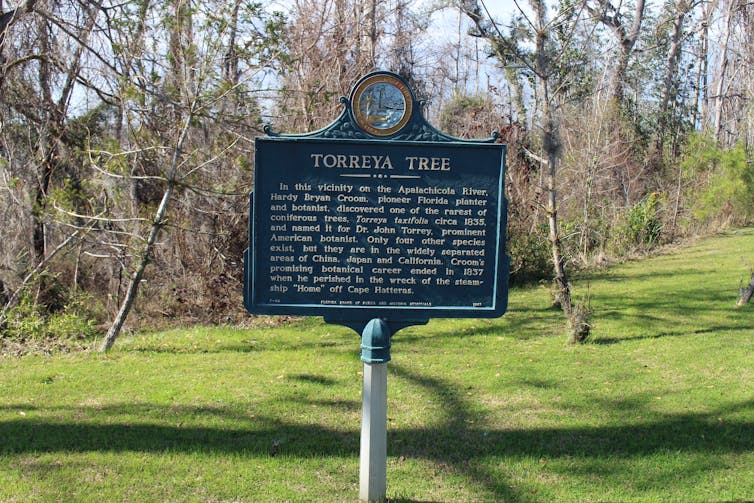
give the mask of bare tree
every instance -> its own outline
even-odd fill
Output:
[[[167,69],[164,80],[143,87],[140,100],[150,104],[151,109],[137,106],[129,111],[141,119],[136,124],[147,123],[151,130],[135,131],[129,138],[133,148],[129,151],[98,151],[92,153],[92,164],[104,163],[99,172],[112,179],[121,176],[117,170],[121,157],[145,166],[140,175],[129,174],[126,179],[145,185],[151,195],[145,201],[155,200],[156,206],[147,220],[139,218],[135,229],[130,232],[132,242],[136,244],[133,268],[122,302],[100,349],[107,351],[117,338],[133,305],[149,264],[159,259],[159,242],[169,235],[183,234],[191,231],[180,227],[180,222],[204,228],[199,234],[214,236],[221,211],[211,199],[231,198],[240,202],[246,200],[246,190],[223,189],[226,183],[232,187],[251,183],[238,179],[240,173],[232,161],[235,155],[250,156],[251,138],[258,130],[254,101],[247,96],[254,77],[259,71],[257,53],[244,52],[238,44],[238,38],[258,35],[249,32],[250,23],[241,26],[241,3],[221,7],[206,5],[213,10],[210,16],[203,12],[199,14],[183,0],[176,0],[170,4],[172,20],[150,36],[158,36],[164,28],[168,30],[169,53],[162,56]],[[216,247],[212,254],[229,261]],[[243,212],[236,204],[235,212]],[[219,17],[227,12],[228,18]]]
[[[0,57],[0,211],[14,237],[0,243],[0,277],[5,315],[20,289],[43,283],[47,269],[71,277],[71,293],[83,285],[108,309],[118,310],[106,345],[115,339],[140,289],[148,296],[160,294],[162,288],[172,288],[177,300],[155,308],[172,317],[179,305],[197,312],[205,299],[210,316],[225,316],[235,297],[240,314],[240,256],[246,240],[244,219],[251,180],[253,137],[262,131],[257,95],[260,71],[270,59],[280,60],[282,16],[265,12],[258,3],[225,3],[214,0],[155,2],[151,0],[97,3],[81,0],[66,3],[31,0],[7,12],[0,1]],[[151,280],[146,290],[138,286],[149,273]],[[57,297],[55,310],[63,308],[66,299]],[[162,266],[150,273],[148,265],[154,261]],[[63,254],[76,242],[75,254]]]
[[[739,7],[739,0],[727,0],[726,5],[724,25],[724,31],[722,37],[721,46],[720,63],[715,78],[715,89],[713,95],[715,112],[713,126],[715,139],[721,140],[723,124],[723,110],[725,102],[725,93],[727,73],[729,62],[729,46],[731,39],[735,12]]]
[[[714,1],[707,3],[701,17],[700,22],[699,37],[695,53],[696,64],[697,72],[694,84],[694,93],[692,113],[692,127],[697,128],[701,119],[703,123],[708,112],[708,76],[709,54],[709,33],[712,13],[715,3]]]
[[[575,23],[580,17],[584,4],[578,4],[562,11],[550,19],[544,0],[529,0],[533,16],[530,20],[524,11],[534,38],[534,53],[529,55],[512,45],[489,15],[483,2],[476,0],[464,0],[461,6],[465,13],[471,18],[479,32],[493,44],[502,46],[535,76],[541,147],[543,155],[529,154],[543,166],[547,196],[546,210],[549,227],[549,236],[557,299],[572,328],[569,342],[581,342],[589,335],[589,310],[581,305],[574,305],[571,294],[571,289],[566,270],[566,260],[560,236],[558,214],[558,166],[562,148],[560,136],[560,121],[558,114],[563,101],[562,90],[566,87],[560,79],[565,76],[558,73],[557,61],[562,55],[551,39],[551,32],[556,28],[565,34],[563,47],[569,47],[575,28]]]
[[[464,1],[460,3],[461,9],[473,22],[476,29],[470,32],[470,36],[484,38],[490,45],[491,51],[502,66],[506,80],[512,93],[511,102],[512,113],[510,118],[521,125],[526,125],[528,109],[526,102],[526,80],[527,71],[533,73],[535,69],[532,60],[532,56],[522,47],[522,43],[531,37],[531,32],[522,19],[515,19],[510,34],[503,33],[484,9],[475,2]]]
[[[561,163],[562,207],[563,213],[569,216],[578,237],[579,260],[587,265],[596,252],[598,259],[604,258],[616,235],[614,223],[620,221],[622,211],[643,195],[646,189],[646,170],[632,153],[637,142],[611,118],[610,105],[595,95],[590,102],[567,107],[563,116],[562,131],[564,156]]]
[[[672,27],[669,37],[669,47],[666,59],[665,75],[663,79],[663,88],[659,106],[660,128],[657,147],[658,152],[662,151],[665,135],[662,130],[670,125],[669,116],[671,112],[671,98],[674,99],[678,89],[678,71],[684,39],[683,31],[685,19],[691,10],[695,8],[698,2],[690,2],[686,0],[681,0],[671,6],[671,17]]]
[[[167,223],[168,208],[179,180],[178,173],[184,158],[184,150],[191,123],[195,117],[197,109],[197,104],[195,100],[189,106],[178,134],[178,138],[173,148],[168,171],[165,179],[166,187],[151,223],[150,230],[134,272],[119,310],[101,345],[100,350],[105,351],[111,348],[119,334],[133,305],[147,266],[153,258],[154,250],[158,237]]]
[[[86,2],[63,6],[30,0],[21,6],[2,14],[0,32],[0,120],[10,129],[2,128],[4,152],[16,152],[3,167],[4,175],[26,180],[26,189],[13,200],[22,204],[27,221],[19,224],[19,234],[25,238],[27,253],[18,274],[24,278],[20,286],[31,286],[29,271],[44,272],[50,250],[60,250],[55,241],[65,241],[67,233],[57,231],[49,207],[51,193],[66,184],[73,189],[80,185],[81,175],[75,158],[79,143],[72,131],[73,122],[70,118],[75,88],[88,85],[81,72],[87,52],[87,47],[98,16],[98,10]],[[39,278],[37,298],[45,303],[44,275],[34,275]]]
[[[597,20],[611,30],[618,44],[618,54],[616,63],[613,67],[610,79],[608,96],[611,101],[619,105],[623,105],[628,66],[641,30],[646,6],[645,0],[637,0],[634,8],[633,17],[629,25],[625,20],[624,15],[621,11],[622,1],[616,7],[611,0],[593,0],[586,4],[589,11]]]
[[[722,32],[722,36],[718,40],[714,59],[717,63],[714,74],[710,99],[712,107],[712,131],[722,147],[731,147],[740,142],[751,144],[754,139],[754,109],[752,98],[754,94],[754,51],[750,40],[754,33],[754,7],[751,3],[738,0],[729,0],[721,3],[722,17],[717,25]]]
[[[366,73],[379,69],[392,70],[406,78],[420,92],[422,87],[416,43],[422,30],[426,28],[427,20],[419,19],[412,9],[412,2],[408,0],[294,0],[287,35],[287,56],[281,67],[282,87],[279,103],[279,110],[283,123],[275,125],[290,131],[310,131],[323,126],[342,109],[338,98],[347,94],[355,82]]]

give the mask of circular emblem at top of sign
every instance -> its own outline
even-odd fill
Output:
[[[369,134],[376,136],[389,136],[401,130],[408,122],[411,116],[413,106],[412,93],[406,84],[396,75],[388,73],[376,73],[368,76],[358,83],[353,92],[351,101],[354,117],[358,125]]]

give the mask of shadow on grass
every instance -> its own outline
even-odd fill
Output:
[[[260,343],[250,341],[232,342],[220,342],[200,348],[175,344],[171,345],[165,344],[159,344],[159,341],[151,341],[146,344],[120,349],[124,352],[170,354],[215,354],[232,352],[237,353],[261,353],[271,351],[281,352],[286,351],[290,352],[298,351],[328,349],[329,350],[338,349],[344,346],[343,340],[334,341],[330,340],[298,341],[294,343],[287,340],[283,342],[277,342],[274,338]]]
[[[713,334],[728,331],[742,330],[741,326],[712,326],[695,330],[668,332],[659,332],[647,335],[616,338],[612,337],[602,337],[596,338],[590,342],[590,344],[601,345],[610,345],[634,341],[658,339],[670,337],[681,337],[690,335]]]
[[[576,278],[576,282],[592,282],[603,281],[609,283],[617,283],[634,282],[641,284],[648,281],[654,283],[664,280],[671,280],[676,283],[691,282],[699,279],[698,283],[703,284],[705,279],[713,272],[707,269],[688,267],[690,266],[684,266],[674,269],[659,270],[636,272],[637,271],[623,272],[611,268],[585,273]]]
[[[680,414],[668,416],[662,420],[635,425],[588,428],[554,428],[519,430],[489,430],[471,425],[465,420],[474,417],[463,411],[458,414],[448,413],[445,423],[432,428],[400,428],[388,431],[388,456],[424,459],[446,464],[484,486],[500,500],[514,499],[516,493],[502,473],[488,468],[483,461],[490,456],[569,459],[586,471],[589,465],[586,461],[604,458],[646,456],[656,453],[746,453],[754,450],[754,422],[719,422],[718,417],[727,415],[728,411],[717,410],[708,414]],[[101,424],[30,419],[15,419],[0,422],[1,454],[6,455],[58,452],[200,452],[245,454],[252,457],[269,456],[273,442],[280,442],[280,455],[309,458],[332,456],[359,456],[359,433],[356,429],[343,431],[316,426],[282,422],[266,421],[243,428],[197,427],[176,425],[136,424]],[[595,462],[593,475],[599,476],[604,464]],[[754,403],[744,403],[741,407],[753,409]],[[672,485],[672,479],[665,482]]]
[[[425,459],[463,474],[472,482],[483,487],[498,501],[524,501],[533,488],[507,479],[500,460],[525,457],[568,462],[565,475],[571,472],[599,477],[608,469],[610,459],[639,457],[667,453],[708,454],[747,453],[754,450],[754,421],[720,420],[740,411],[754,414],[754,401],[744,401],[734,406],[705,413],[677,413],[639,424],[594,427],[510,429],[486,429],[484,414],[473,410],[473,400],[466,396],[466,391],[444,380],[422,375],[403,365],[391,364],[391,372],[397,378],[408,381],[442,400],[444,409],[435,426],[423,428],[389,428],[388,455],[393,458]],[[218,407],[169,407],[124,404],[116,407],[80,407],[71,409],[45,408],[31,409],[27,406],[4,405],[1,410],[9,411],[25,409],[27,416],[0,422],[0,456],[56,452],[203,452],[268,457],[273,444],[279,444],[280,456],[304,458],[335,456],[358,457],[360,440],[358,427],[335,428],[291,422],[262,415],[254,417],[240,411]],[[197,422],[233,421],[233,427],[183,425],[193,418]],[[674,472],[661,482],[672,488],[682,474]],[[37,419],[39,415],[76,417],[72,420]],[[353,410],[357,403],[321,403]],[[626,407],[636,411],[641,405],[632,402]],[[645,476],[655,481],[659,474],[648,472]]]
[[[337,382],[336,380],[323,376],[311,374],[295,374],[287,377],[289,379],[299,381],[304,383],[315,384],[326,386],[334,386]]]
[[[565,325],[565,319],[559,309],[548,306],[546,307],[509,309],[503,318],[497,319],[474,319],[461,322],[459,327],[439,329],[430,325],[432,328],[398,332],[395,336],[396,343],[414,343],[434,339],[443,339],[447,340],[462,339],[477,336],[500,336],[511,337],[517,340],[528,340],[550,335],[561,330]]]

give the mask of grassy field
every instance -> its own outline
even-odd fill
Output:
[[[567,347],[563,317],[550,307],[547,287],[511,291],[509,312],[499,320],[437,320],[399,332],[394,339],[388,378],[388,497],[394,501],[476,502],[481,501],[566,502],[572,501],[711,502],[754,500],[754,305],[735,309],[738,285],[754,264],[754,229],[715,237],[647,259],[617,266],[576,280],[576,296],[589,296],[595,312],[593,336],[585,346]],[[0,501],[134,501],[353,501],[357,500],[361,385],[358,336],[347,329],[312,320],[259,329],[199,328],[123,337],[110,354],[82,353],[0,359]]]

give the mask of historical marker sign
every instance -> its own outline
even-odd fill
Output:
[[[257,313],[322,314],[326,311],[360,309],[392,312],[393,318],[411,310],[424,316],[500,316],[505,310],[505,290],[508,272],[504,249],[505,204],[501,197],[503,172],[501,144],[482,145],[360,141],[308,139],[264,138],[257,140],[257,173],[251,233],[255,244],[251,258],[249,308]]]
[[[323,315],[326,321],[347,325],[361,333],[364,371],[360,474],[360,500],[384,501],[386,492],[386,449],[387,363],[390,359],[391,335],[407,325],[424,323],[431,317],[499,317],[506,311],[509,262],[505,252],[507,203],[504,196],[505,146],[490,141],[465,141],[442,134],[426,122],[408,84],[395,74],[378,71],[359,80],[349,99],[343,98],[344,110],[337,120],[322,130],[306,135],[272,135],[256,139],[255,190],[250,199],[250,246],[245,255],[244,301],[250,313],[261,314]]]
[[[505,312],[507,301],[508,259],[505,253],[506,202],[504,195],[505,145],[488,142],[470,142],[447,137],[424,123],[408,87],[391,74],[377,73],[357,85],[342,117],[328,128],[310,135],[261,137],[256,139],[255,190],[251,200],[250,247],[247,256],[245,301],[248,311],[259,314],[321,315],[332,320],[383,318],[389,320],[425,320],[431,317],[499,317]]]

